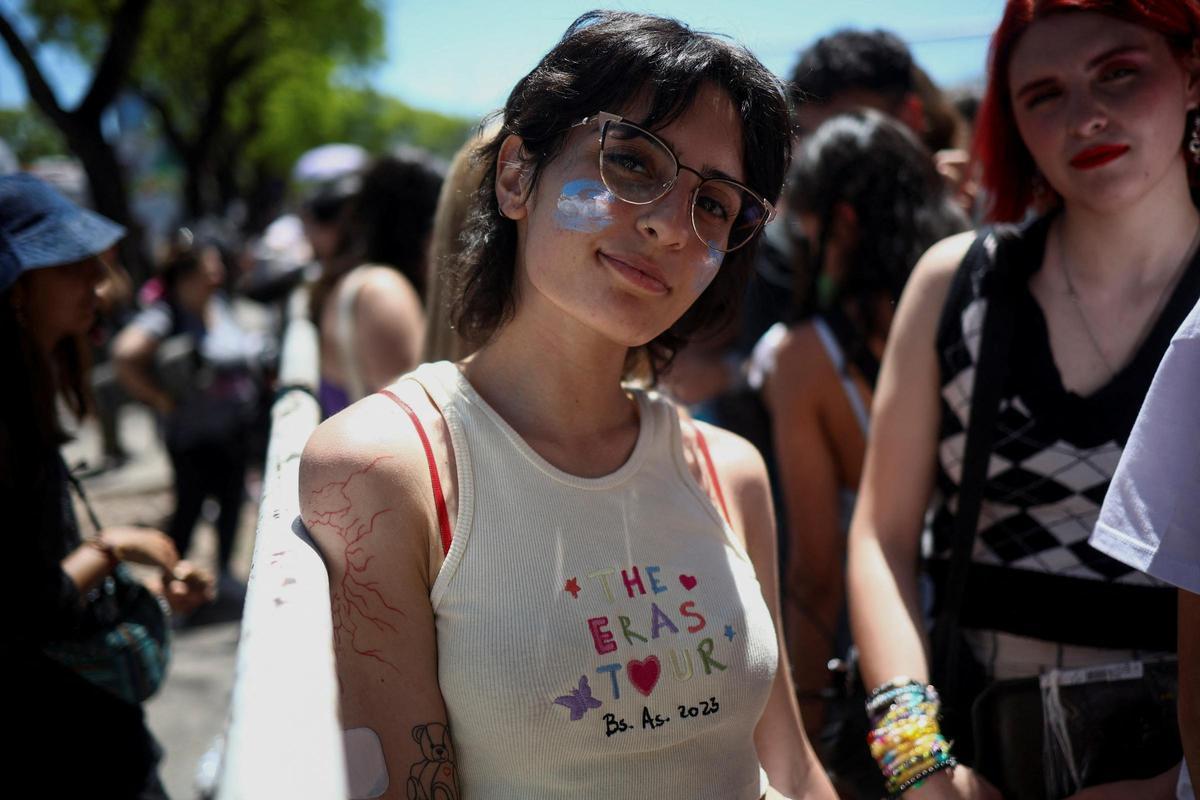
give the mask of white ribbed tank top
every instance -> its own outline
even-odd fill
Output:
[[[685,464],[678,415],[670,402],[653,393],[634,392],[640,411],[640,433],[628,462],[606,477],[590,479],[566,474],[543,459],[478,395],[452,363],[423,365],[408,377],[423,386],[445,416],[456,456],[459,506],[451,546],[430,593],[437,627],[439,671],[465,800],[620,798],[754,800],[768,785],[752,740],[776,673],[778,653],[774,627],[749,558]]]

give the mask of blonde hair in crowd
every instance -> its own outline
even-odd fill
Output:
[[[463,145],[453,159],[439,196],[430,244],[429,267],[425,301],[427,313],[426,333],[422,361],[429,362],[444,360],[459,361],[474,350],[451,325],[446,269],[461,249],[460,236],[468,208],[483,176],[484,165],[473,157],[480,146],[491,140],[499,128],[498,120],[480,129]]]

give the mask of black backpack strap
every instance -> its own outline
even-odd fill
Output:
[[[950,564],[938,623],[939,633],[944,639],[943,651],[945,659],[944,686],[939,687],[945,695],[954,696],[960,671],[961,641],[958,631],[986,480],[1001,397],[1008,372],[1008,364],[1014,330],[1015,280],[1011,264],[1005,264],[1000,252],[1006,245],[1011,249],[1013,238],[1012,228],[997,228],[981,232],[964,257],[962,268],[970,272],[972,278],[982,275],[985,282],[982,287],[987,303],[973,382],[969,417],[954,525]]]

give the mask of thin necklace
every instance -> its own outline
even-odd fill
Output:
[[[1059,265],[1067,286],[1067,291],[1082,323],[1083,328],[1095,352],[1105,367],[1110,380],[1116,376],[1117,372],[1103,350],[1089,322],[1078,293],[1071,278],[1066,256],[1065,237],[1060,227],[1058,237]],[[1139,347],[1158,318],[1167,297],[1182,274],[1185,266],[1191,259],[1200,241],[1200,227],[1198,227],[1181,260],[1174,270],[1170,278],[1160,291],[1153,310],[1137,339],[1134,350]]]

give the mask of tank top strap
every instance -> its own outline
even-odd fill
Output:
[[[379,393],[392,401],[406,414],[413,426],[422,444],[428,467],[438,523],[440,539],[444,555],[448,554],[452,541],[453,535],[442,485],[442,481],[430,440],[423,425],[411,406],[394,393],[388,389],[382,389]]]
[[[814,316],[812,322],[816,333],[840,378],[843,389],[864,436],[868,436],[869,428],[869,414],[855,383],[846,368],[846,361],[841,348],[827,322],[821,316]]]
[[[713,530],[741,558],[750,564],[749,554],[734,532],[726,498],[707,439],[693,419],[681,416],[674,402],[654,393],[650,393],[650,403],[661,411],[659,430],[668,441],[657,450],[656,458],[668,459],[673,462],[672,470],[688,492],[706,511],[713,524]],[[689,447],[700,470],[707,478],[709,486],[705,486],[704,481],[698,477],[688,462],[687,453]],[[694,436],[694,441],[689,442],[685,430],[686,426]]]
[[[447,407],[455,405],[457,373],[459,369],[449,360],[422,364],[400,379],[409,380],[421,386],[433,402],[445,415]]]
[[[458,369],[452,362],[443,361],[422,364],[399,380],[410,381],[421,388],[439,411],[449,431],[455,469],[457,512],[454,519],[442,518],[439,509],[439,526],[445,559],[434,583],[431,599],[436,599],[460,559],[469,538],[474,511],[476,494],[473,460],[466,430],[464,404],[457,389]],[[427,447],[426,457],[432,459],[431,448]],[[434,462],[430,460],[431,472],[436,468]],[[449,476],[441,476],[440,482],[445,482]]]

